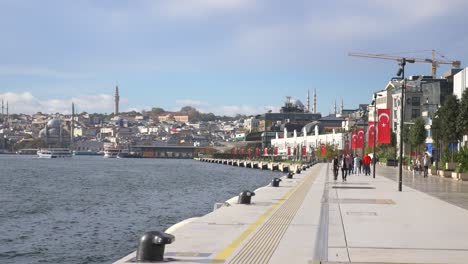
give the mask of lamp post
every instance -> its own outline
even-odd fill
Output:
[[[402,76],[403,81],[402,86],[401,92],[400,109],[400,142],[399,157],[399,177],[398,188],[401,193],[402,189],[402,173],[403,153],[403,140],[404,132],[403,134],[404,114],[404,108],[406,83],[405,74],[405,69],[406,63],[413,63],[416,61],[413,59],[402,58],[399,63],[400,67],[397,76]]]
[[[439,157],[438,135],[437,131],[438,129],[433,127],[432,125],[433,119],[433,113],[435,118],[436,116],[437,118],[437,112],[436,111],[430,111],[429,107],[435,106],[437,110],[439,107],[439,104],[429,103],[429,98],[427,97],[425,102],[423,105],[426,107],[428,115],[430,122],[430,126],[429,130],[434,130],[434,136],[436,140],[435,139],[436,142],[437,156],[435,159],[436,173],[438,170],[438,161]],[[434,150],[434,141],[432,136],[432,132],[431,131],[431,136],[433,147],[433,149],[432,150]],[[431,155],[434,156],[432,151],[432,152]]]

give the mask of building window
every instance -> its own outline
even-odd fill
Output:
[[[411,118],[414,119],[420,117],[420,110],[418,109],[412,109],[412,111]]]
[[[412,105],[415,106],[420,106],[420,97],[412,97]]]

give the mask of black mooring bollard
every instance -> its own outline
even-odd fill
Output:
[[[244,191],[239,194],[238,203],[241,204],[250,204],[251,202],[251,197],[256,195],[254,194],[256,193],[249,191]]]
[[[289,172],[287,175],[288,180],[289,179],[292,179],[294,174],[293,172]]]
[[[282,180],[278,178],[275,178],[272,180],[272,184],[271,182],[272,187],[279,187],[279,184]]]
[[[140,238],[136,256],[137,261],[164,261],[164,252],[166,244],[170,244],[175,241],[175,237],[173,235],[158,231],[151,231],[147,232]]]

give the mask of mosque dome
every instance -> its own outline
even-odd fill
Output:
[[[61,124],[61,121],[58,119],[52,119],[47,122],[47,126],[50,128],[60,128]]]

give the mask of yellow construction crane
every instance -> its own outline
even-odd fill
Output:
[[[430,59],[425,59],[409,57],[404,57],[408,60],[414,60],[414,62],[429,63],[431,63],[431,74],[433,78],[436,78],[437,67],[441,64],[448,64],[452,65],[453,68],[460,68],[462,62],[457,60],[453,61],[437,59],[436,58],[436,51],[432,49],[432,58]],[[363,57],[372,58],[383,59],[394,60],[400,62],[402,61],[403,57],[394,56],[382,54],[357,53],[349,53],[349,56]]]

